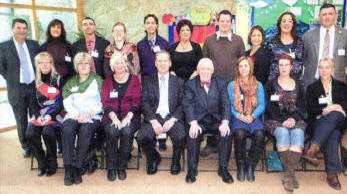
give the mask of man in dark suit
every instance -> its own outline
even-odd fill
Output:
[[[219,166],[218,175],[221,176],[223,181],[227,183],[232,183],[233,179],[228,170],[228,162],[230,157],[231,147],[231,137],[229,125],[230,111],[230,104],[227,92],[226,82],[221,78],[216,75],[213,75],[214,69],[213,62],[208,58],[204,58],[199,61],[197,68],[198,76],[186,82],[183,101],[183,109],[186,116],[186,120],[190,125],[189,134],[187,138],[188,164],[188,171],[186,177],[186,182],[190,183],[196,180],[198,160],[199,159],[200,143],[204,133],[210,133],[218,135]]]
[[[337,17],[337,14],[335,6],[331,4],[325,4],[320,8],[319,17],[318,15],[321,25],[317,28],[313,29],[306,32],[303,37],[304,45],[304,64],[305,66],[303,78],[305,88],[314,82],[319,79],[318,68],[318,64],[319,60],[326,57],[334,59],[335,65],[334,78],[340,81],[346,82],[346,73],[345,69],[347,66],[347,30],[335,25]]]
[[[36,40],[26,40],[27,30],[27,22],[22,19],[15,19],[12,23],[13,38],[0,44],[0,73],[6,81],[7,85],[9,103],[12,107],[16,121],[18,135],[23,151],[23,157],[30,157],[30,151],[25,134],[28,123],[28,109],[33,107],[33,94],[35,90],[34,82],[35,80],[35,68],[33,59],[39,51],[39,45]]]
[[[105,78],[104,69],[104,53],[105,49],[110,43],[110,42],[102,37],[96,35],[95,32],[96,26],[95,22],[92,18],[88,17],[85,17],[82,21],[82,30],[84,34],[84,36],[79,40],[74,43],[73,46],[75,49],[76,53],[81,52],[88,52],[93,58],[93,65],[92,70],[102,77],[103,78]]]
[[[171,65],[170,55],[167,51],[161,50],[156,55],[155,63],[158,73],[144,79],[143,84],[141,101],[142,109],[144,116],[144,122],[143,122],[136,138],[138,143],[146,154],[147,164],[146,166],[147,174],[155,174],[158,166],[161,160],[160,155],[154,147],[155,138],[166,138],[166,134],[170,136],[173,144],[173,153],[171,167],[171,174],[177,174],[181,171],[180,160],[181,154],[184,149],[184,144],[186,133],[184,129],[183,114],[181,104],[183,96],[184,81],[176,76],[169,73],[169,69]]]

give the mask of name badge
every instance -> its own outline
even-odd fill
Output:
[[[70,62],[71,62],[71,57],[69,56],[65,56],[65,61]]]
[[[48,91],[46,92],[51,93],[56,93],[56,88],[54,87],[48,87]]]
[[[244,95],[242,93],[241,95],[241,101],[245,100],[244,99]]]
[[[338,56],[345,56],[345,49],[338,49]]]
[[[111,92],[110,93],[110,98],[117,98],[118,96],[118,92],[114,91],[113,91]]]
[[[156,53],[160,51],[161,50],[159,46],[157,45],[153,47],[153,51]]]
[[[319,100],[319,104],[322,105],[328,104],[328,98],[326,97],[320,97]]]
[[[91,56],[97,58],[98,58],[99,54],[97,50],[94,50],[91,52]]]
[[[275,94],[273,95],[271,95],[270,100],[273,102],[278,102],[280,99],[279,95]]]
[[[77,86],[75,86],[71,88],[71,92],[77,92],[79,89],[79,87]]]
[[[159,139],[166,139],[167,137],[166,133],[163,133],[159,135],[156,137]]]
[[[295,53],[293,52],[287,54],[293,58],[291,59],[295,59]]]

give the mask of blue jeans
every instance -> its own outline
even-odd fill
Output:
[[[277,147],[288,146],[300,146],[304,147],[304,130],[300,128],[288,129],[284,127],[280,127],[275,129],[274,134],[275,137],[277,142]]]
[[[311,141],[313,143],[318,144],[322,151],[324,155],[325,167],[327,173],[337,173],[341,171],[341,164],[339,160],[338,152],[338,148],[340,140],[341,131],[337,128],[340,123],[344,121],[344,117],[343,114],[337,111],[333,111],[319,119],[315,122],[314,127],[313,137]]]

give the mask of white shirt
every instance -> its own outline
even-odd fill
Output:
[[[30,75],[27,76],[30,76],[30,82],[33,82],[35,79],[35,75],[31,59],[28,49],[28,48],[25,41],[23,43],[23,47],[25,52],[28,64],[29,65]],[[20,83],[24,83],[23,80],[23,75],[24,77],[22,67],[20,64]],[[15,45],[17,51],[18,57],[19,55],[18,42],[13,38],[13,41]]]
[[[220,38],[221,37],[227,37],[227,38],[231,43],[232,39],[232,34],[230,31],[229,34],[225,36],[220,34],[220,33],[218,30],[216,33],[217,37],[216,37],[218,41]]]
[[[329,42],[329,58],[334,58],[333,56],[334,47],[335,31],[335,27],[334,25],[330,27],[328,32],[329,34],[330,41]],[[326,34],[327,28],[326,28],[322,26],[320,28],[320,36],[319,51],[318,62],[319,64],[319,60],[323,58],[323,52],[324,42]],[[316,68],[315,78],[318,79],[319,79],[318,63],[317,65],[317,70]]]
[[[167,75],[160,75],[158,72],[158,79],[159,89],[159,93],[160,97],[159,98],[159,103],[156,112],[158,114],[160,114],[163,119],[170,113],[169,108],[168,96],[169,90],[169,73],[165,74]],[[161,88],[161,79],[159,79],[163,76],[165,77],[164,89]]]

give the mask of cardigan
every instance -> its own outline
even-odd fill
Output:
[[[262,83],[262,85],[265,85],[268,79],[269,73],[269,68],[270,62],[268,54],[266,49],[262,46],[251,56],[250,55],[251,50],[246,51],[246,56],[250,56],[253,59],[254,63],[253,75],[257,78],[256,79]]]
[[[141,84],[139,79],[138,76],[130,74],[129,78],[127,79],[130,79],[125,92],[121,101],[121,105],[119,107],[117,94],[115,97],[111,98],[110,94],[113,90],[114,92],[113,81],[113,75],[110,75],[106,77],[102,84],[101,93],[101,98],[102,106],[105,111],[105,113],[103,117],[103,121],[108,118],[109,112],[113,111],[118,114],[118,108],[120,107],[121,116],[120,120],[121,120],[126,117],[127,113],[130,111],[134,113],[134,119],[140,121],[140,116],[138,112],[140,108],[141,88]]]

